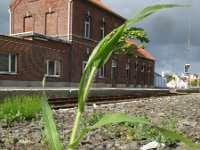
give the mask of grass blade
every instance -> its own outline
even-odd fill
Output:
[[[172,131],[170,131],[166,129],[158,127],[154,127],[157,129],[161,132],[164,136],[169,137],[176,140],[180,141],[186,144],[191,147],[195,148],[200,149],[200,145],[197,144],[193,142],[186,137]]]
[[[159,5],[155,5],[147,7],[141,10],[137,13],[134,15],[133,19],[131,19],[127,21],[127,25],[133,24],[147,17],[156,12],[157,12],[162,9],[172,8],[179,7],[185,7],[190,5],[184,5],[168,4],[157,4]]]
[[[45,77],[43,80],[43,88],[42,105],[42,113],[44,125],[45,131],[48,141],[49,145],[51,150],[62,150],[61,142],[60,142],[57,132],[56,126],[54,122],[52,111],[47,101],[48,100],[44,90],[45,86],[44,87],[45,83]]]
[[[90,130],[94,129],[99,128],[105,125],[115,123],[128,122],[135,123],[150,124],[149,120],[142,117],[136,117],[128,115],[121,113],[116,113],[114,114],[107,114],[102,117],[96,124],[90,127],[83,129],[81,133],[80,133],[78,137],[75,141],[74,143],[70,144],[69,148],[74,149],[77,147],[80,141]]]
[[[156,12],[162,9],[168,8],[183,7],[187,6],[188,5],[183,5],[169,4],[158,4],[156,5],[150,6],[145,8],[141,10],[135,14],[134,14],[133,18],[138,17],[136,16],[144,15],[151,12]]]

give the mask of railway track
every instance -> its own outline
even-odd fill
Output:
[[[134,100],[138,98],[158,97],[167,96],[172,96],[179,95],[188,94],[190,93],[180,92],[170,92],[170,94],[164,94],[146,95],[142,95],[126,96],[108,97],[98,97],[88,98],[87,101],[87,105],[90,106],[94,104],[98,104],[96,105],[103,104],[117,103],[124,102],[128,102],[132,100]],[[48,100],[50,105],[52,109],[58,109],[73,108],[78,106],[78,98],[52,98]]]

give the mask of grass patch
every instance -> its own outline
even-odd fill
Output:
[[[9,125],[15,121],[25,120],[29,120],[33,118],[39,118],[41,113],[42,106],[41,101],[41,96],[39,95],[17,95],[13,96],[9,96],[5,98],[3,103],[0,103],[0,121],[3,122],[7,123],[7,125]]]

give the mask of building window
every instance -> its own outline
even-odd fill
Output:
[[[17,70],[17,56],[14,54],[8,54],[0,53],[0,65],[1,63],[0,68],[0,73],[16,74]]]
[[[125,79],[128,80],[130,75],[130,62],[127,62],[126,65],[126,72]]]
[[[137,79],[137,73],[139,65],[136,61],[134,71],[134,77],[136,81]]]
[[[151,64],[149,64],[148,71],[146,72],[150,73],[151,71]]]
[[[115,82],[117,75],[117,69],[116,71],[117,65],[117,61],[113,59],[111,65],[111,80],[114,80]]]
[[[135,65],[135,71],[139,70],[138,69],[138,65],[139,66],[136,62]]]
[[[105,66],[103,65],[99,70],[99,77],[101,78],[105,77]]]
[[[100,39],[103,39],[105,35],[105,24],[104,17],[101,21],[100,26]]]
[[[85,27],[85,30],[84,37],[88,39],[90,39],[90,23],[91,19],[89,15],[86,15],[85,18],[85,23],[84,21],[85,25],[84,23]]]
[[[45,75],[48,76],[56,77],[60,77],[60,72],[61,68],[60,70],[61,66],[60,68],[61,64],[61,61],[57,60],[46,60],[45,62],[46,70]]]
[[[142,65],[141,72],[144,72],[145,71],[145,67],[144,62]]]

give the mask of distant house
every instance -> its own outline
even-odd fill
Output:
[[[47,86],[78,86],[80,81],[81,76],[88,59],[92,51],[99,41],[107,34],[115,28],[121,25],[126,19],[122,17],[98,0],[17,0],[13,0],[10,6],[10,18],[11,22],[10,27],[10,36],[0,35],[0,86],[41,86],[41,81],[45,75],[47,78]],[[130,55],[116,53],[111,56],[106,65],[99,70],[95,77],[94,86],[98,87],[102,86],[111,87],[154,87],[154,66],[155,60],[152,55],[143,49],[133,49],[138,56],[137,58]],[[136,44],[131,41],[129,43]]]
[[[191,82],[197,81],[199,76],[196,74],[192,74],[188,76],[188,81]]]
[[[188,83],[186,79],[185,78],[181,78],[181,77],[175,74],[173,74],[173,80],[171,80],[168,84],[167,82],[167,87],[172,88],[180,89],[184,88],[188,88]]]
[[[167,84],[166,79],[159,74],[155,72],[154,75],[154,87],[159,88],[166,88],[167,86]]]

